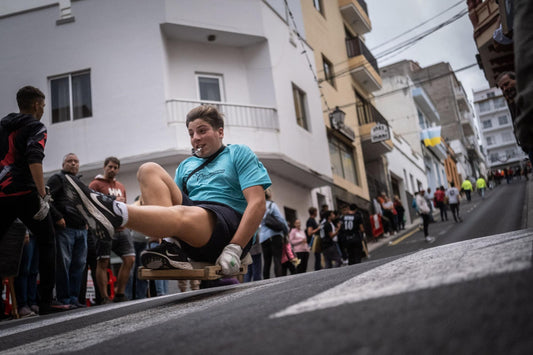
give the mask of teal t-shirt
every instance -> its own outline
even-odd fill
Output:
[[[247,206],[247,202],[242,192],[246,188],[259,185],[266,189],[272,184],[267,171],[255,154],[250,148],[244,145],[228,145],[213,161],[190,177],[187,182],[187,188],[189,199],[196,201],[211,201],[226,204],[242,214]],[[175,181],[179,188],[183,191],[183,178],[188,176],[192,171],[203,163],[205,159],[192,156],[188,158],[181,163],[176,170]]]

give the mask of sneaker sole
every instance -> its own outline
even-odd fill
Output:
[[[74,190],[77,195],[81,200],[82,204],[77,204],[76,207],[85,218],[91,228],[100,239],[112,239],[115,229],[109,220],[104,215],[85,194],[77,184],[68,174],[64,174],[69,184]]]
[[[190,262],[186,262],[174,261],[163,255],[159,253],[151,252],[145,252],[141,254],[141,261],[143,266],[149,269],[156,269],[154,270],[167,268],[174,269],[191,270],[194,268]]]

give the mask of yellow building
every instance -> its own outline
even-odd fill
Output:
[[[372,29],[365,1],[361,0],[311,0],[301,0],[303,19],[305,28],[306,40],[314,51],[318,79],[323,97],[322,104],[325,125],[327,126],[329,146],[334,184],[332,191],[336,206],[344,202],[354,202],[364,209],[370,211],[371,207],[370,201],[382,190],[389,191],[389,179],[385,154],[393,149],[390,130],[386,120],[372,104],[372,92],[380,89],[382,84],[376,60],[365,44],[363,35]]]

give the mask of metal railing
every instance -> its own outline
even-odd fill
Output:
[[[353,38],[347,38],[346,41],[347,54],[349,58],[352,58],[361,55],[363,55],[375,70],[379,74],[379,69],[377,63],[377,61],[370,51],[359,37]]]
[[[365,125],[371,123],[380,123],[389,126],[388,122],[384,116],[371,104],[367,102],[357,101],[356,105],[358,120],[360,126]]]
[[[168,124],[185,123],[187,113],[193,108],[203,104],[207,104],[215,106],[218,110],[224,114],[224,122],[226,126],[249,127],[253,128],[279,130],[279,124],[277,112],[276,108],[249,105],[233,104],[229,103],[205,101],[176,99],[171,99],[166,101]]]
[[[366,2],[363,0],[357,0],[357,2],[364,10],[368,17],[369,13],[368,15],[368,10]]]

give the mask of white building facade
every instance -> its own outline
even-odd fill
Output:
[[[511,115],[504,97],[500,89],[496,88],[482,90],[473,92],[475,109],[480,125],[482,139],[483,145],[486,150],[487,164],[489,169],[496,169],[509,167],[521,164],[527,156],[518,145],[514,135]]]
[[[26,8],[0,12],[0,45],[10,50],[0,53],[0,67],[3,77],[0,87],[0,105],[6,113],[17,111],[15,96],[17,89],[27,84],[41,88],[47,97],[43,123],[49,128],[44,168],[47,175],[59,170],[64,154],[74,151],[80,159],[83,180],[89,182],[101,169],[106,156],[117,156],[122,162],[119,178],[126,186],[130,203],[139,192],[135,176],[138,166],[147,161],[159,162],[173,177],[176,166],[190,154],[190,143],[185,124],[185,114],[192,108],[202,103],[216,104],[225,116],[225,144],[247,144],[267,167],[273,182],[274,198],[288,219],[307,218],[307,207],[316,205],[317,197],[312,192],[314,188],[326,193],[332,180],[327,137],[323,122],[319,91],[312,72],[285,18],[283,1],[193,0],[120,0],[110,1],[86,0],[80,1],[22,1]],[[299,88],[298,99],[305,112],[295,112],[294,86]],[[299,19],[299,1],[290,0],[291,9]]]

